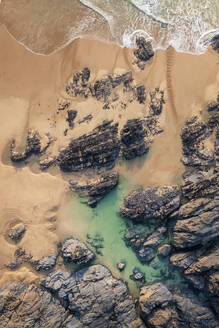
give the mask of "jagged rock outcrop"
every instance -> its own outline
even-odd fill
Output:
[[[146,62],[154,55],[154,52],[152,48],[151,42],[146,40],[144,37],[138,37],[136,40],[136,48],[133,52],[137,60],[135,62],[142,71],[145,67]]]
[[[25,160],[33,154],[38,154],[42,153],[48,148],[52,141],[51,135],[47,134],[42,137],[40,136],[38,131],[34,130],[29,130],[27,136],[25,144],[24,149],[23,151],[17,151],[16,148],[16,143],[14,139],[12,141],[10,149],[10,155],[11,161],[16,162],[20,162]]]
[[[56,295],[56,297],[65,308],[77,318],[83,326],[95,328],[111,327],[126,328],[143,328],[144,326],[140,319],[138,318],[133,300],[128,294],[127,287],[123,282],[112,277],[112,276],[108,269],[101,265],[95,265],[85,269],[81,270],[75,273],[65,273],[59,270],[46,277],[42,284],[47,290]]]
[[[161,283],[155,283],[155,284],[142,287],[140,291],[139,301],[140,307],[141,312],[144,318],[148,318],[147,317],[151,312],[157,308],[163,308],[170,304],[173,300],[173,296],[166,286]]]
[[[131,119],[127,121],[120,133],[121,139],[121,153],[123,158],[129,160],[134,158],[138,156],[141,156],[145,154],[149,151],[149,148],[153,141],[154,135],[161,133],[162,131],[159,126],[158,119],[156,118],[148,117],[147,120],[135,119]]]
[[[109,121],[107,121],[102,124],[94,129],[91,133],[72,140],[67,147],[61,150],[57,159],[59,167],[64,171],[78,171],[89,168],[93,168],[110,167],[114,166],[117,157],[119,153],[120,146],[117,134],[118,134],[118,124],[113,124]]]
[[[132,192],[124,198],[124,205],[119,212],[124,216],[134,220],[140,219],[145,221],[149,220],[162,221],[170,214],[179,207],[180,203],[180,194],[178,186],[166,186],[162,188],[154,187],[143,189],[139,189]]]
[[[31,262],[30,262],[34,267],[37,271],[47,271],[52,269],[56,264],[57,259],[57,255],[56,254],[52,254],[54,255],[45,256],[39,259],[35,260],[31,260]]]
[[[207,147],[204,142],[212,134],[214,126],[212,126],[212,120],[206,123],[199,121],[197,115],[190,120],[186,122],[181,134],[183,147],[183,156],[182,161],[184,165],[196,167],[208,167],[213,164],[214,158],[214,154],[213,150]]]
[[[92,178],[87,181],[83,182],[76,182],[72,180],[69,181],[72,190],[77,191],[80,195],[81,196],[86,198],[87,200],[87,204],[92,207],[95,207],[100,200],[109,192],[118,185],[119,176],[117,172],[112,172],[106,173],[108,172],[104,173],[103,173],[95,178]]]
[[[74,121],[77,115],[77,111],[75,110],[67,110],[67,117],[66,121],[68,122],[70,128],[73,128],[74,126]]]
[[[141,314],[148,326],[152,328],[167,328],[171,327],[178,328],[185,328],[189,327],[193,328],[214,328],[218,327],[218,322],[212,311],[207,307],[200,304],[192,294],[187,295],[182,294],[172,294],[170,290],[168,290],[166,286],[161,283],[156,283],[141,288],[139,300]]]
[[[66,262],[72,262],[76,264],[84,264],[89,262],[94,259],[94,255],[88,247],[82,242],[76,239],[70,238],[72,239],[67,239],[63,244],[61,251],[61,255]]]
[[[164,96],[164,91],[159,89],[160,88],[155,88],[155,90],[151,92],[150,93],[150,114],[153,115],[160,115],[162,112],[163,104],[165,103]]]
[[[83,328],[84,326],[71,314],[62,306],[59,301],[48,292],[39,288],[32,284],[26,284],[22,282],[9,282],[0,291],[0,324],[2,328],[10,327],[13,328],[31,328],[29,327],[40,328],[44,327],[53,328],[68,328],[72,327],[77,328]]]

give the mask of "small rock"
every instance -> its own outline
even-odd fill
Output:
[[[117,264],[117,268],[121,271],[123,271],[125,268],[126,264],[122,262],[118,262]]]
[[[17,242],[21,240],[26,230],[26,229],[23,223],[19,223],[15,225],[9,232],[9,238],[15,242]]]
[[[61,254],[65,261],[68,262],[72,262],[78,264],[84,264],[94,259],[94,255],[87,247],[84,243],[76,239],[71,238],[71,239],[66,240],[63,245],[61,250]]]
[[[145,274],[141,272],[138,268],[134,268],[133,270],[133,274],[131,275],[130,276],[130,277],[132,280],[137,281],[144,282],[145,280]]]
[[[40,259],[35,261],[31,261],[32,265],[33,264],[37,271],[47,271],[53,268],[56,264],[57,259],[57,255],[50,255],[48,256],[43,257]]]

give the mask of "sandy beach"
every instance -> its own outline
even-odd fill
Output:
[[[55,154],[72,139],[91,131],[105,120],[112,120],[119,123],[119,131],[128,119],[145,117],[149,100],[148,95],[145,104],[140,104],[135,101],[127,105],[125,109],[115,102],[115,107],[103,111],[103,103],[92,98],[72,97],[65,94],[65,87],[73,73],[87,67],[91,70],[91,80],[94,81],[110,74],[121,74],[131,70],[136,84],[145,84],[147,95],[155,88],[159,88],[164,91],[165,105],[159,122],[164,132],[156,136],[145,161],[140,158],[132,162],[120,162],[116,164],[116,169],[134,185],[153,186],[180,183],[181,175],[184,171],[184,167],[180,160],[181,154],[181,146],[180,131],[185,121],[195,115],[205,117],[207,104],[214,99],[219,89],[218,55],[211,49],[199,56],[177,53],[172,47],[165,51],[157,51],[152,59],[146,64],[146,68],[142,71],[134,64],[133,50],[89,40],[78,40],[54,54],[47,56],[42,56],[31,53],[18,43],[9,35],[4,27],[0,25],[0,38],[2,46],[0,56],[0,109],[1,115],[0,146],[1,160],[0,169],[1,183],[0,187],[1,203],[0,213],[1,217],[0,236],[1,258],[1,270],[5,271],[5,266],[12,258],[17,245],[8,243],[4,236],[8,226],[18,217],[22,219],[23,223],[28,227],[25,236],[19,246],[25,248],[34,256],[44,256],[53,252],[60,238],[56,230],[56,223],[59,219],[58,212],[59,207],[67,190],[66,177],[59,171],[43,172],[34,169],[34,165],[25,167],[17,167],[12,165],[8,158],[9,144],[14,137],[17,145],[22,145],[29,129],[37,129],[42,136],[48,133],[57,141],[51,146],[50,152]],[[57,111],[59,104],[69,100],[71,108],[78,110],[77,123],[91,113],[94,119],[82,124],[76,123],[74,129],[68,131],[67,137],[63,134],[66,128],[65,111]],[[125,96],[122,90],[118,90],[121,99],[125,101]],[[7,278],[6,274],[1,280],[1,285]],[[19,270],[17,274],[19,280],[20,275]],[[25,271],[25,280],[28,275]]]

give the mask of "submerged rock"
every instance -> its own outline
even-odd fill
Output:
[[[87,247],[84,243],[76,239],[71,238],[71,239],[66,240],[63,245],[61,251],[61,255],[66,262],[72,262],[76,264],[84,264],[89,262],[94,259],[95,256],[94,255]]]
[[[161,257],[166,257],[170,254],[171,248],[172,247],[168,244],[166,244],[162,245],[162,246],[158,248],[158,255],[163,256]]]
[[[70,185],[73,190],[78,192],[82,197],[86,197],[88,200],[87,202],[89,206],[94,207],[97,205],[98,201],[99,201],[109,192],[118,185],[119,176],[117,172],[110,172],[108,173],[103,173],[95,178],[91,178],[91,179],[85,182],[76,182],[71,180],[69,181]]]
[[[135,281],[144,282],[145,280],[145,274],[141,272],[141,270],[137,268],[135,268],[133,269],[133,273],[134,274],[130,275],[130,279],[134,280]]]
[[[117,267],[119,271],[123,271],[125,268],[126,264],[122,262],[118,262],[117,265]]]
[[[161,221],[167,218],[169,214],[170,214],[179,207],[180,203],[180,197],[179,188],[175,186],[166,186],[162,188],[153,187],[144,189],[139,189],[132,192],[124,198],[124,207],[120,211],[121,215],[129,218],[134,220],[139,219],[146,221],[153,219],[156,221]]]

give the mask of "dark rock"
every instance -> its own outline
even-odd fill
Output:
[[[68,110],[67,112],[67,116],[68,115],[66,120],[68,123],[70,128],[73,128],[74,124],[73,122],[75,119],[77,115],[77,111],[73,110]]]
[[[168,305],[173,301],[173,297],[171,293],[167,288],[166,286],[161,283],[154,283],[154,284],[142,287],[140,291],[139,301],[141,313],[144,319],[145,318],[151,313],[151,312],[157,308],[164,308]]]
[[[94,255],[87,247],[84,243],[75,239],[71,238],[71,239],[66,240],[63,245],[61,250],[61,254],[65,261],[68,262],[72,262],[78,264],[84,264],[89,262],[94,259]]]
[[[205,281],[204,277],[200,276],[192,275],[185,275],[185,278],[191,283],[193,287],[199,290],[203,290],[205,286]]]
[[[16,242],[20,241],[23,237],[26,230],[26,229],[23,223],[17,223],[16,225],[11,228],[8,235],[11,240],[15,242]]]
[[[144,104],[146,99],[146,91],[144,85],[141,85],[136,87],[136,92],[137,100],[140,104]]]
[[[124,207],[119,211],[122,215],[131,219],[136,219],[149,220],[154,219],[157,221],[163,220],[170,214],[179,207],[180,203],[180,196],[178,187],[174,186],[167,186],[162,188],[153,187],[145,189],[139,189],[132,192],[124,198]]]
[[[177,319],[176,321],[177,315],[176,313],[172,308],[168,307],[164,308],[166,309],[157,309],[147,317],[146,321],[149,327],[152,328],[178,328]]]
[[[151,97],[150,106],[150,111],[151,115],[160,115],[162,112],[163,104],[165,103],[164,98],[164,91],[159,89],[160,88],[155,88],[155,90],[150,93],[150,99]]]
[[[103,173],[95,178],[92,178],[88,181],[84,182],[76,182],[71,180],[69,181],[71,188],[75,191],[79,192],[79,194],[83,197],[89,198],[87,202],[89,206],[94,207],[97,205],[98,201],[99,201],[109,192],[118,185],[119,176],[117,172],[112,172],[110,173]]]
[[[212,111],[218,112],[219,110],[219,95],[218,93],[217,100],[215,101],[213,101],[208,104],[208,111],[210,112],[214,112]]]
[[[183,147],[183,153],[184,157],[182,159],[184,165],[196,167],[209,167],[213,164],[214,160],[214,152],[210,149],[209,149],[204,145],[203,141],[209,137],[213,131],[215,126],[211,125],[212,119],[207,124],[199,121],[197,115],[190,120],[186,122],[181,134]],[[213,120],[213,125],[215,124]]]
[[[56,264],[57,259],[57,255],[48,255],[50,256],[45,256],[37,260],[31,260],[31,264],[34,266],[37,271],[47,271],[52,269]]]
[[[136,40],[136,49],[134,50],[134,54],[137,59],[136,65],[137,64],[139,68],[143,70],[145,66],[145,64],[154,54],[151,43],[152,42],[146,41],[147,40],[143,37],[138,37]]]
[[[86,116],[83,118],[84,119],[78,121],[79,124],[81,124],[85,122],[90,122],[88,121],[92,120],[93,116],[90,114]]]
[[[211,41],[212,46],[213,50],[217,51],[219,54],[219,35],[217,35],[213,37]]]
[[[208,291],[214,296],[215,296],[219,297],[219,271],[215,272],[211,275],[210,276],[208,280]]]
[[[34,285],[29,285],[22,282],[10,282],[0,289],[0,320],[2,328],[10,327],[13,328],[28,328],[32,327],[37,328],[47,327],[50,328],[67,328],[71,327],[80,328],[84,328],[76,318],[66,311],[64,307],[59,304],[61,303],[48,292],[39,288]]]
[[[73,313],[75,318],[80,320],[80,322],[84,327],[99,328],[115,327],[122,328],[126,327],[143,328],[144,326],[140,319],[138,319],[135,308],[134,302],[128,294],[127,286],[121,281],[113,278],[108,269],[101,265],[95,265],[71,274],[60,271],[57,271],[49,275],[42,283],[45,288],[55,294],[58,300],[68,309],[70,313]]]
[[[147,132],[144,126],[144,122],[142,120],[138,119],[133,119],[127,121],[120,133],[121,137],[121,151],[123,158],[129,160],[147,153],[149,149],[149,145],[151,144],[151,140],[148,140],[147,136]]]
[[[13,261],[5,266],[11,270],[15,270],[19,268],[22,264],[22,261],[16,260]]]
[[[77,139],[73,139],[66,148],[62,149],[59,154],[58,159],[58,164],[63,171],[79,171],[88,168],[112,167],[115,163],[115,161],[119,153],[120,145],[117,137],[118,129],[118,124],[110,124],[113,123],[108,121],[97,127],[90,133],[82,136]]]
[[[166,257],[170,254],[171,248],[172,247],[168,244],[166,244],[162,245],[162,246],[158,248],[158,255],[163,256],[161,257]]]
[[[144,282],[145,280],[145,274],[140,271],[140,269],[136,268],[133,269],[133,273],[134,274],[130,275],[130,279],[134,280],[135,281]]]
[[[54,156],[47,155],[47,156],[41,159],[40,159],[39,163],[40,167],[41,170],[45,170],[52,166],[56,165],[57,161],[57,158]]]

